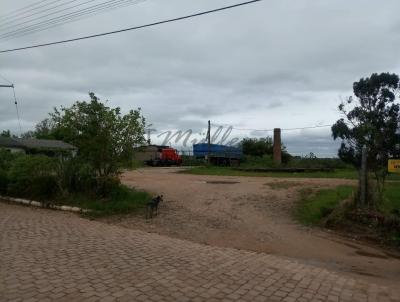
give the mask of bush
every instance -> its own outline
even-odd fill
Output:
[[[290,163],[290,167],[301,168],[328,168],[337,169],[352,168],[351,166],[345,163],[341,160],[338,158],[320,158],[308,156],[304,156],[306,157],[295,157],[291,159]]]
[[[264,138],[244,138],[241,142],[241,146],[244,154],[246,155],[257,156],[261,157],[266,154],[272,154],[273,152],[273,145],[272,138],[268,137]]]
[[[120,186],[120,182],[119,178],[115,177],[107,176],[101,176],[103,177],[98,177],[96,180],[96,194],[101,197],[106,197],[110,196],[113,191]]]
[[[62,195],[68,195],[66,194],[71,193],[86,192],[84,193],[94,192],[96,188],[96,178],[95,173],[90,165],[81,159],[77,157],[73,158],[64,158],[57,161],[57,183]]]
[[[196,158],[193,156],[182,155],[182,166],[203,166],[207,164],[207,162],[206,160],[201,158],[201,159]]]
[[[256,156],[244,155],[243,159],[242,160],[242,166],[247,167],[273,167],[277,166],[275,162],[273,160],[272,155]]]
[[[0,194],[6,194],[7,192],[8,181],[7,172],[4,170],[0,169]]]
[[[11,153],[10,151],[0,148],[0,170],[7,172],[10,168],[13,161],[18,157],[24,156],[21,154],[15,153]]]
[[[100,176],[96,175],[96,172],[91,165],[78,156],[73,158],[64,158],[57,161],[57,183],[60,191],[64,197],[70,194],[83,193],[90,197],[100,197],[102,198],[109,197],[113,190],[120,185],[120,181],[117,175]]]
[[[99,216],[134,213],[145,207],[146,203],[151,199],[151,195],[146,192],[138,191],[123,185],[119,185],[112,189],[108,197],[100,198],[93,196],[92,197],[81,193],[71,195],[57,201],[61,204],[68,204],[72,206],[78,206],[83,208],[92,210],[94,212],[87,213],[86,215],[94,217]]]
[[[22,156],[17,158],[13,161],[8,174],[8,187],[7,191],[10,195],[27,197],[32,198],[44,199],[53,197],[58,191],[57,180],[55,170],[55,159],[40,155],[33,156],[29,155],[30,156]]]

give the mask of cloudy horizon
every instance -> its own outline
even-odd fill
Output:
[[[68,106],[78,100],[89,100],[88,92],[92,91],[111,106],[120,106],[124,112],[140,107],[149,124],[158,131],[152,137],[153,142],[162,142],[157,136],[160,132],[192,129],[194,133],[204,133],[209,119],[216,125],[230,125],[238,129],[296,128],[332,124],[340,117],[337,107],[342,99],[352,94],[352,83],[377,71],[400,73],[400,59],[397,52],[400,41],[400,22],[397,16],[400,6],[398,1],[387,1],[383,4],[375,1],[313,1],[309,0],[289,1],[265,1],[201,17],[95,39],[23,51],[0,54],[0,74],[15,84],[23,131],[32,130],[35,124],[46,117],[53,107]],[[76,37],[149,23],[234,4],[241,1],[226,0],[189,2],[181,0],[145,0],[136,4],[30,35],[8,40],[0,39],[0,50]],[[298,155],[312,153],[329,157],[336,155],[339,142],[333,142],[329,127],[282,132],[282,139],[289,152]],[[11,89],[0,88],[0,131],[9,129],[17,135],[18,125]],[[1,11],[5,13],[33,3],[34,0],[11,1],[3,0],[0,5]],[[269,131],[233,130],[231,138],[272,136]],[[0,78],[0,84],[8,83]]]

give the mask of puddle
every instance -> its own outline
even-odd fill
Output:
[[[399,259],[400,261],[400,255],[397,255],[392,253],[386,252],[385,254],[389,257],[396,259]]]
[[[234,181],[206,181],[207,184],[236,184],[240,182]]]
[[[363,256],[377,258],[384,259],[388,259],[388,257],[386,256],[373,253],[367,252],[362,250],[358,250],[357,249],[356,254]]]
[[[356,269],[351,269],[350,271],[359,275],[374,277],[378,277],[378,275],[377,275],[363,271]]]

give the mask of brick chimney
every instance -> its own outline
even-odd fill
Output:
[[[274,128],[273,147],[273,159],[275,163],[280,164],[281,164],[282,160],[281,153],[281,129],[279,128]]]

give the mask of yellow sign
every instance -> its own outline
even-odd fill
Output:
[[[395,173],[400,173],[400,159],[389,159],[388,162],[388,172]]]

